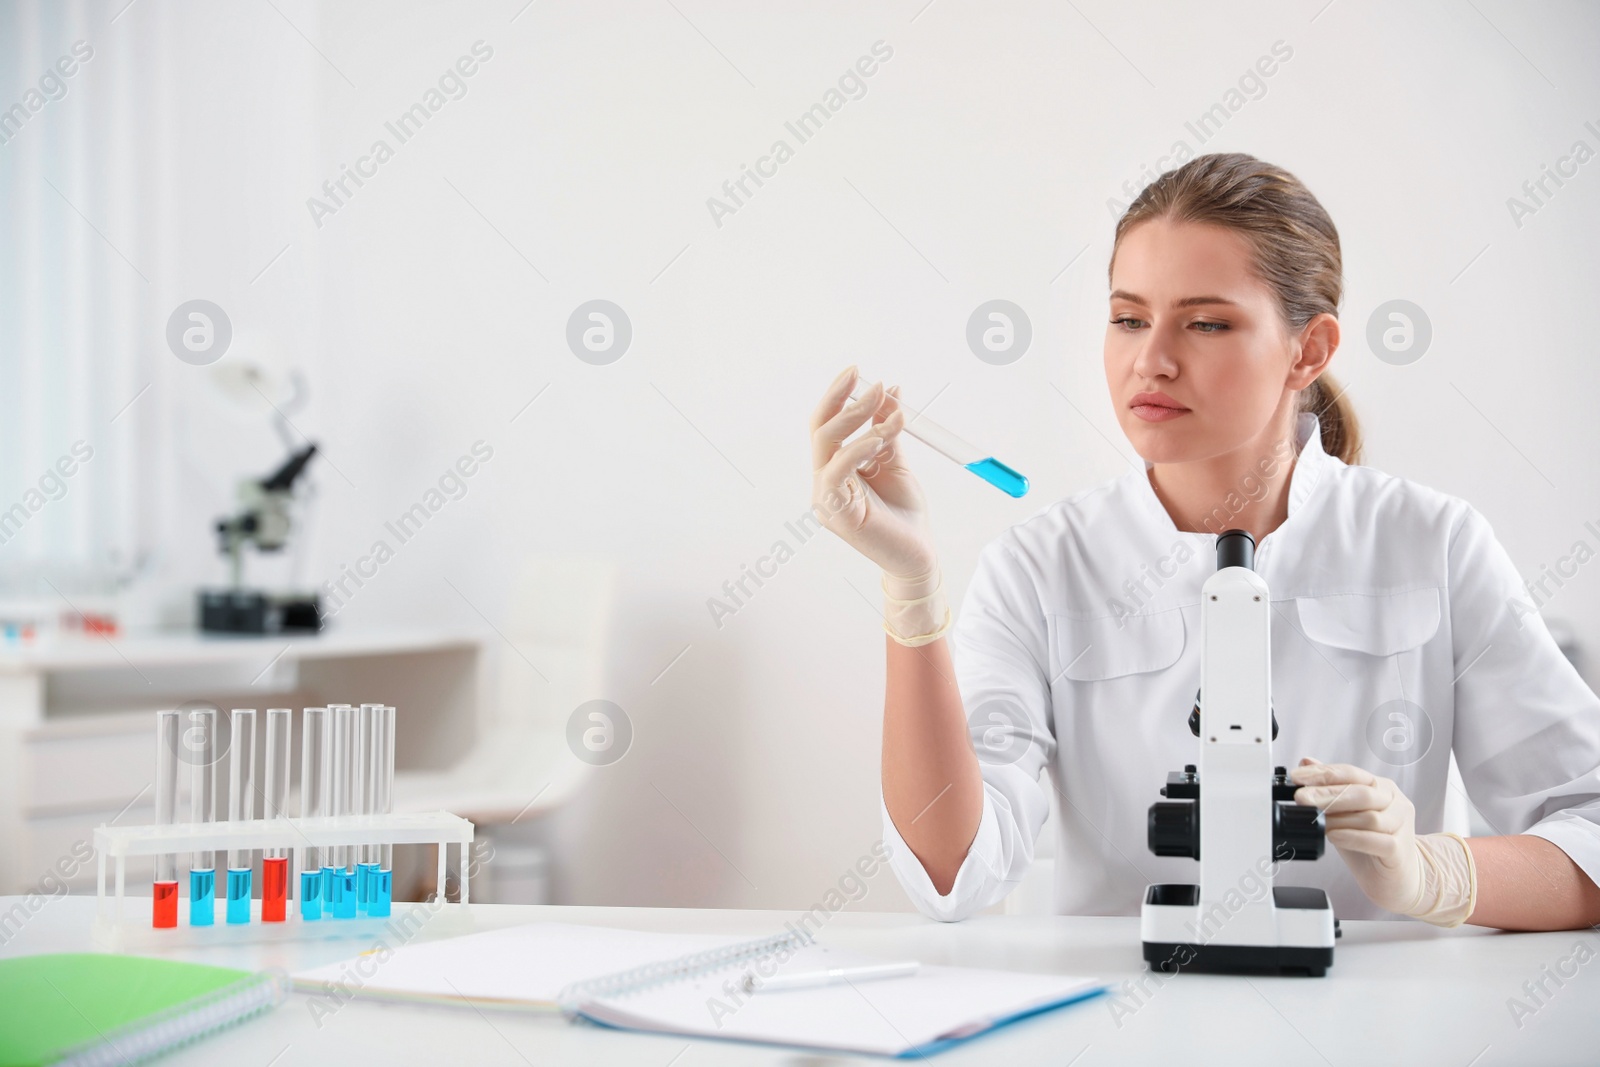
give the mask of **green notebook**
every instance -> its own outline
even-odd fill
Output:
[[[275,1006],[287,996],[288,977],[277,971],[253,972],[156,958],[87,953],[33,955],[0,960],[0,1067],[29,1067],[46,1064],[136,1063],[188,1043]]]

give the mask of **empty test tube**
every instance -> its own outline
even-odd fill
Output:
[[[327,786],[329,769],[326,748],[328,736],[328,709],[323,707],[304,708],[302,728],[301,775],[301,819],[319,818],[327,814]],[[327,848],[314,846],[306,849],[305,867],[300,873],[300,906],[302,920],[319,920],[323,915],[324,883],[331,880],[331,870],[325,869]]]
[[[215,822],[216,709],[190,709],[188,726],[183,748],[191,760],[191,822],[197,826]],[[215,876],[215,854],[210,849],[192,853],[190,875],[190,925],[214,925]]]
[[[273,708],[266,711],[265,781],[263,818],[270,821],[282,820],[288,814],[286,806],[289,791],[292,718],[292,708]],[[288,873],[288,849],[279,847],[264,850],[262,865],[263,873],[261,918],[263,922],[285,922]]]
[[[228,820],[230,824],[254,821],[256,709],[233,709],[230,720],[230,764]],[[249,923],[251,916],[253,849],[228,849],[226,921],[231,924]]]
[[[180,737],[180,713],[176,710],[157,711],[156,738],[155,820],[157,825],[168,826],[175,824],[178,777],[178,763],[177,756]],[[177,925],[178,903],[177,858],[176,853],[161,853],[156,856],[152,900],[152,926],[158,928],[171,928]]]

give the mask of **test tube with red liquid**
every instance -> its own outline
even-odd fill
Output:
[[[175,824],[178,768],[177,754],[181,727],[179,710],[162,710],[157,712],[156,739],[155,818],[156,825],[169,826]],[[177,874],[177,857],[175,853],[156,854],[152,902],[152,925],[156,928],[173,928],[177,926],[179,896]]]
[[[273,708],[266,711],[265,784],[263,818],[273,822],[288,816],[286,807],[289,790],[291,763],[292,708]],[[262,864],[261,921],[266,922],[285,922],[288,880],[288,848],[279,847],[264,850]]]

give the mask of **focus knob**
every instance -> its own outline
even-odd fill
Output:
[[[1148,846],[1154,855],[1199,859],[1200,843],[1199,810],[1197,801],[1188,800],[1158,802],[1150,807],[1148,826]]]
[[[1318,807],[1289,803],[1276,803],[1274,807],[1274,859],[1279,860],[1315,860],[1323,855],[1325,848],[1325,815]]]

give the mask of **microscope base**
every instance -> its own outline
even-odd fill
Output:
[[[1249,973],[1322,977],[1333,963],[1334,942],[1340,933],[1324,890],[1305,887],[1273,887],[1273,909],[1278,921],[1278,944],[1237,944],[1224,941],[1227,913],[1224,905],[1213,905],[1211,923],[1202,919],[1198,886],[1190,884],[1154,884],[1148,887],[1141,913],[1142,956],[1152,968],[1172,975],[1184,970],[1205,973]],[[1213,925],[1216,932],[1204,942],[1193,940],[1210,932]]]
[[[1333,949],[1306,948],[1291,946],[1262,946],[1143,942],[1143,957],[1152,968],[1169,974],[1184,970],[1199,973],[1220,973],[1323,977],[1333,962]]]
[[[322,626],[320,602],[318,594],[273,594],[261,591],[240,589],[210,590],[202,589],[199,594],[199,628],[202,632],[241,634],[318,633]]]

